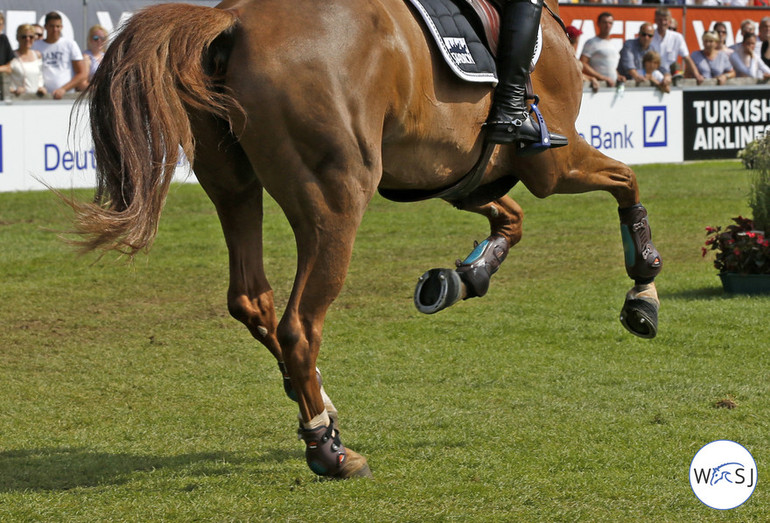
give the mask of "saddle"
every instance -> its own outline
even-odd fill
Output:
[[[420,17],[432,36],[442,56],[449,67],[460,79],[471,82],[489,83],[493,86],[497,85],[497,78],[495,60],[493,55],[496,51],[500,30],[500,7],[487,0],[408,0]],[[412,202],[435,198],[442,198],[454,203],[462,201],[488,201],[504,195],[519,180],[512,176],[505,177],[482,188],[478,187],[497,144],[486,142],[479,158],[473,168],[454,184],[437,190],[378,188],[379,193],[387,199],[398,202]],[[538,119],[543,140],[549,135],[544,121],[537,108],[537,98],[532,93],[531,81],[527,79],[527,96],[536,100],[532,106]],[[531,72],[539,58],[543,43],[542,30],[540,26],[530,68]],[[546,6],[551,15],[564,27],[563,22]]]
[[[495,60],[500,29],[500,6],[488,0],[408,0],[432,36],[442,56],[449,67],[460,79],[471,82],[497,84]],[[540,30],[532,60],[531,71],[538,59],[542,48],[542,30]]]

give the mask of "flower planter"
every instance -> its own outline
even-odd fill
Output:
[[[725,292],[732,294],[770,294],[770,274],[749,274],[727,273],[719,273],[720,278]]]

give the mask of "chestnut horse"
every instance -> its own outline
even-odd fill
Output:
[[[216,8],[176,4],[157,5],[136,13],[113,40],[87,92],[97,166],[98,186],[95,203],[73,203],[78,214],[77,228],[86,249],[115,249],[133,255],[151,245],[181,149],[192,162],[198,180],[217,209],[229,254],[228,309],[278,360],[287,394],[298,402],[308,465],[318,474],[341,478],[371,474],[365,458],[341,444],[334,406],[322,388],[316,364],[326,312],[344,284],[358,225],[376,190],[432,191],[453,185],[472,169],[484,148],[483,128],[492,95],[491,86],[461,82],[444,63],[405,0],[226,0]],[[535,196],[605,190],[618,201],[627,272],[635,281],[622,312],[623,325],[642,337],[655,336],[658,302],[653,280],[661,264],[652,243],[635,176],[631,168],[598,152],[577,135],[574,125],[582,97],[582,81],[576,58],[560,24],[552,15],[542,16],[543,48],[533,79],[534,90],[542,99],[542,112],[551,130],[567,136],[570,145],[531,156],[520,155],[512,145],[495,149],[478,189],[458,197],[444,197],[458,207],[488,217],[492,233],[456,271],[427,272],[414,298],[419,306],[438,309],[461,298],[482,295],[503,257],[521,239],[522,208],[505,193],[519,179]],[[287,306],[279,321],[262,260],[263,190],[281,206],[295,234],[297,250],[296,276]]]

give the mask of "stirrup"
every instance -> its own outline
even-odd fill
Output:
[[[516,118],[509,122],[488,121],[484,125],[487,129],[486,141],[491,143],[508,144],[516,143],[519,156],[528,156],[536,154],[552,147],[560,147],[568,144],[567,138],[561,135],[549,132],[544,119],[538,108],[539,98],[536,94],[529,111],[533,116],[526,115],[528,118]],[[525,135],[522,128],[528,125],[530,127]],[[530,121],[533,117],[537,123]]]
[[[544,118],[538,108],[539,98],[536,94],[534,100],[530,107],[530,111],[536,119],[540,132],[540,141],[532,143],[520,141],[518,144],[518,151],[520,156],[528,156],[536,154],[550,148],[555,148],[565,146],[568,144],[567,138],[561,135],[549,132],[546,124]]]

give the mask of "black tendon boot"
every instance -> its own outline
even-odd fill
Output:
[[[567,145],[567,137],[547,132],[541,116],[538,123],[530,117],[526,99],[526,84],[531,60],[536,42],[542,8],[543,0],[510,0],[504,4],[502,9],[500,37],[497,52],[498,84],[495,89],[492,106],[485,128],[487,142],[506,144],[516,142],[521,152],[532,154],[548,148]],[[540,132],[543,125],[544,132]]]

